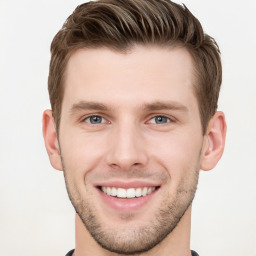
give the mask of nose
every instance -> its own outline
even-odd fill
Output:
[[[141,131],[136,127],[131,125],[127,126],[124,125],[115,129],[112,134],[111,139],[109,143],[110,146],[106,157],[107,164],[113,168],[118,168],[125,171],[129,170],[135,167],[139,168],[145,166],[148,160],[147,151],[144,138]]]

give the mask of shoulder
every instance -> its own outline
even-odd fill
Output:
[[[70,251],[65,255],[68,256],[72,256],[72,255],[74,251],[74,249]]]
[[[198,256],[200,255],[195,252],[196,251],[191,250],[192,256]]]

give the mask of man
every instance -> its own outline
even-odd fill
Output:
[[[198,254],[190,249],[191,206],[197,187],[199,170],[210,170],[215,166],[221,157],[224,148],[226,128],[224,114],[216,110],[222,75],[219,51],[214,39],[204,33],[199,22],[185,6],[181,6],[168,0],[100,0],[87,3],[77,7],[54,38],[51,47],[51,60],[48,84],[52,110],[45,110],[43,117],[43,133],[46,147],[52,166],[58,170],[63,170],[67,189],[70,199],[76,211],[76,241],[75,250],[70,251],[67,255],[83,256],[88,255],[136,255],[185,256]]]

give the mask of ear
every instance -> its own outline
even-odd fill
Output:
[[[223,153],[225,144],[226,130],[226,123],[224,113],[220,111],[217,111],[214,116],[213,116],[209,122],[207,129],[207,131],[204,137],[204,143],[201,158],[201,164],[200,168],[203,170],[207,171],[213,169],[216,165],[220,159]]]
[[[58,170],[63,170],[60,153],[59,146],[56,129],[54,119],[52,115],[52,111],[50,110],[45,110],[43,114],[43,135],[45,143],[45,145],[49,158],[52,167]]]

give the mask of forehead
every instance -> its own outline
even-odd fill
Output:
[[[115,103],[121,105],[131,103],[143,104],[152,101],[179,101],[184,102],[194,99],[193,86],[194,77],[193,74],[193,63],[192,58],[189,53],[185,48],[178,47],[172,48],[163,48],[156,46],[139,46],[137,45],[125,53],[117,52],[107,48],[87,49],[82,49],[78,50],[71,56],[67,65],[64,87],[63,107],[67,104],[71,104],[82,100],[93,101],[98,101],[102,103],[114,104]]]

